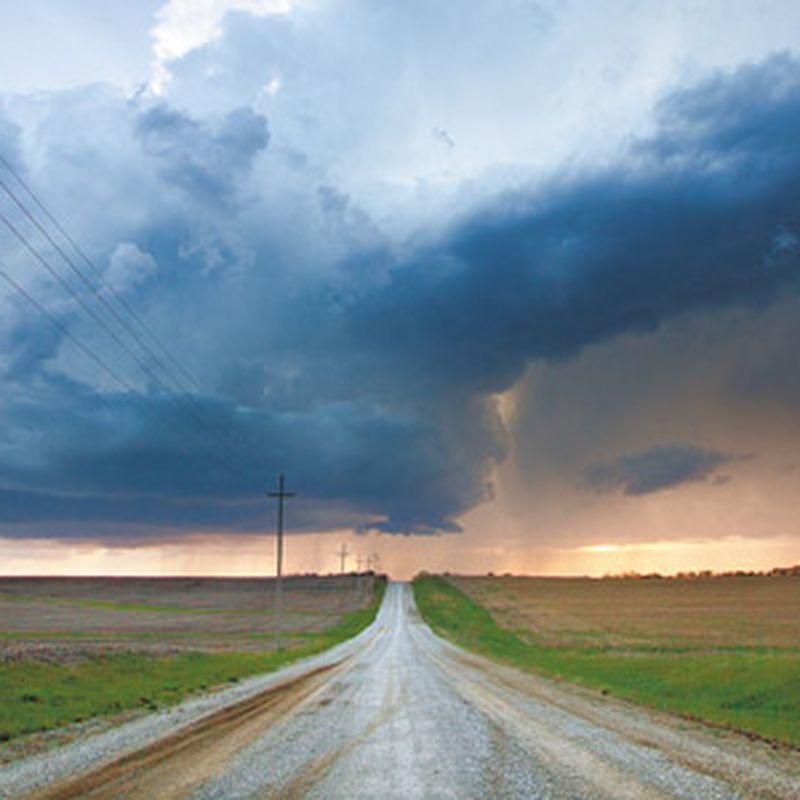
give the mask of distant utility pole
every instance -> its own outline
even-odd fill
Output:
[[[343,575],[345,572],[346,560],[349,553],[348,552],[346,543],[343,543],[338,553],[340,560],[340,571]]]
[[[282,587],[283,563],[284,502],[287,497],[295,497],[295,493],[285,491],[285,476],[281,473],[278,478],[278,490],[274,492],[268,492],[268,496],[278,498],[277,533],[276,572],[275,601],[274,639],[276,650],[282,649],[281,634],[281,629],[283,606]]]
[[[358,593],[361,589],[362,578],[363,558],[359,555],[356,560],[357,563],[355,581],[355,588]]]

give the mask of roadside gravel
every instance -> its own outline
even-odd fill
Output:
[[[18,798],[37,789],[100,766],[150,745],[185,728],[210,714],[301,677],[320,668],[336,664],[359,650],[372,634],[367,629],[356,637],[324,652],[275,672],[250,678],[223,690],[191,699],[171,708],[162,710],[68,745],[3,765],[0,769],[0,798]]]

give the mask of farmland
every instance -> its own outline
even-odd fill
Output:
[[[138,713],[176,702],[188,694],[277,668],[297,658],[317,652],[357,633],[373,618],[383,590],[383,582],[365,575],[328,578],[302,577],[285,579],[281,622],[282,650],[275,651],[274,583],[261,579],[6,578],[0,580],[0,739],[8,740],[105,715]]]
[[[450,646],[423,624],[407,584],[389,584],[375,625],[353,642],[210,696],[198,697],[176,707],[127,722],[124,718],[71,745],[0,766],[0,797],[186,798],[255,797],[433,797],[684,798],[688,800],[748,797],[795,800],[800,780],[800,753],[617,701],[569,683],[552,681]],[[416,582],[414,589],[435,626],[474,646],[504,651],[505,656],[531,656],[530,646],[495,624],[485,609],[439,577]]]
[[[425,577],[414,581],[415,596],[424,618],[440,633],[469,648],[514,665],[578,683],[644,704],[798,746],[800,739],[800,578],[790,577],[718,577],[678,580],[612,580],[529,578]]]

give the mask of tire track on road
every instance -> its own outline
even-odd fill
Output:
[[[263,730],[282,718],[298,711],[303,701],[310,697],[349,661],[349,657],[340,662],[319,667],[306,674],[213,713],[154,743],[86,773],[28,795],[29,800],[72,800],[76,798],[90,798],[94,800],[113,800],[120,797],[147,800],[157,797],[166,800],[185,796],[219,770],[242,748],[258,737]]]

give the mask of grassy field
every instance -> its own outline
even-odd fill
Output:
[[[421,614],[436,632],[481,654],[527,669],[561,678],[644,704],[800,747],[800,578],[714,578],[666,581],[521,578],[445,578],[428,576],[415,579],[413,589]]]
[[[283,637],[287,647],[277,652],[273,646],[272,584],[264,580],[28,579],[1,579],[0,586],[0,742],[95,717],[174,703],[192,693],[275,669],[298,658],[316,653],[357,634],[372,621],[383,597],[385,579],[345,576],[333,578],[298,578],[285,580]]]

